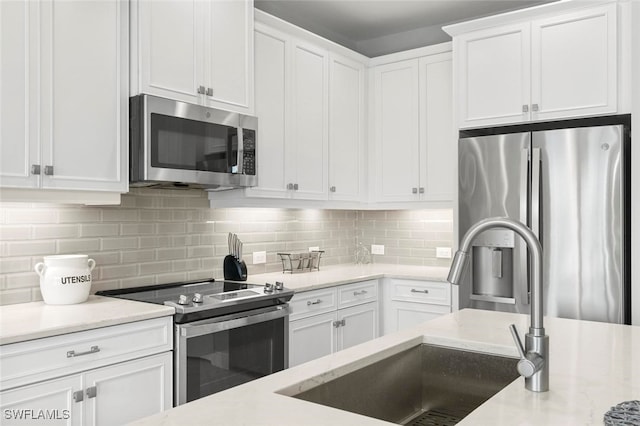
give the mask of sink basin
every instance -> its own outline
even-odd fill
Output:
[[[518,359],[425,344],[421,344],[293,396],[296,398],[403,425],[454,425],[484,402],[518,377],[516,366]]]

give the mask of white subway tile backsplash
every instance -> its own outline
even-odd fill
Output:
[[[118,238],[101,238],[101,244],[102,250],[132,249],[138,247],[138,237],[120,237]]]
[[[56,254],[70,254],[77,253],[79,254],[96,252],[100,250],[100,240],[96,238],[86,238],[82,239],[60,239],[56,242],[57,246]]]
[[[120,224],[106,224],[98,223],[96,224],[82,224],[80,228],[80,237],[93,237],[110,236],[114,236],[119,235]]]
[[[41,255],[50,255],[55,254],[56,248],[56,244],[55,240],[49,240],[37,241],[12,241],[7,243],[6,255],[10,257]]]
[[[118,207],[48,206],[19,203],[2,203],[0,211],[0,304],[40,300],[39,278],[32,268],[46,254],[86,253],[98,264],[93,272],[93,292],[105,289],[161,284],[176,281],[223,277],[222,262],[228,253],[227,236],[229,232],[236,233],[244,244],[244,258],[249,260],[252,251],[267,251],[267,263],[258,265],[248,264],[249,274],[280,271],[282,267],[278,252],[305,251],[312,245],[325,250],[320,267],[352,262],[356,243],[385,245],[385,255],[375,255],[375,262],[448,266],[450,259],[435,259],[435,247],[451,247],[453,243],[452,210],[387,211],[303,210],[249,208],[211,209],[205,192],[196,190],[174,191],[135,188],[122,197],[122,205]]]

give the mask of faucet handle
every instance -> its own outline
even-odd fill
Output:
[[[517,365],[517,370],[522,377],[528,378],[532,376],[542,368],[544,364],[544,358],[535,352],[525,352],[525,348],[524,348],[518,332],[515,325],[511,324],[509,327],[513,338],[520,356],[520,360]]]

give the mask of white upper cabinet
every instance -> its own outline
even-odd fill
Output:
[[[452,54],[449,52],[421,58],[419,63],[420,83],[420,180],[419,192],[423,201],[453,201],[457,192],[457,135],[453,118],[453,83]]]
[[[419,155],[419,60],[413,59],[379,66],[374,69],[374,113],[375,143],[377,158],[377,166],[374,172],[377,191],[376,201],[410,201],[418,195],[419,177],[420,172]]]
[[[328,52],[303,42],[295,41],[293,45],[292,64],[293,68],[292,73],[292,115],[291,119],[292,133],[292,143],[288,144],[287,166],[288,184],[293,186],[293,197],[307,199],[327,199],[328,123],[327,115],[328,101]]]
[[[516,123],[528,120],[530,99],[529,83],[530,79],[530,39],[529,24],[518,24],[465,34],[456,39],[454,48],[458,61],[458,78],[460,126],[511,123]]]
[[[337,53],[347,49],[339,49],[316,36],[312,36],[283,21],[275,20],[268,15],[258,12],[254,35],[255,57],[255,114],[258,118],[257,153],[258,186],[241,190],[211,193],[209,197],[213,206],[268,205],[282,207],[281,200],[289,200],[288,206],[302,206],[301,201],[322,202],[330,200],[340,203],[361,201],[364,163],[365,89],[365,62],[354,53],[353,57]]]
[[[454,49],[457,63],[458,111],[459,127],[476,127],[603,114],[617,112],[617,74],[617,15],[615,2],[595,7],[551,14],[547,16],[454,35]]]
[[[3,187],[16,187],[35,188],[39,186],[39,176],[31,173],[31,165],[37,165],[40,161],[40,145],[36,139],[32,144],[31,139],[37,137],[37,128],[29,117],[37,111],[32,111],[36,98],[30,95],[31,86],[36,87],[30,79],[35,77],[34,63],[36,59],[31,54],[29,43],[31,31],[36,32],[30,25],[30,2],[14,1],[2,1],[0,5],[0,62],[2,66],[0,74],[0,182]]]
[[[132,34],[131,95],[146,93],[177,100],[247,113],[253,112],[253,0],[169,0],[165,1],[135,0],[132,4]]]
[[[255,113],[259,120],[256,149],[257,153],[258,186],[244,190],[248,196],[282,198],[287,196],[287,177],[285,173],[285,155],[288,138],[288,130],[289,86],[288,81],[290,73],[290,38],[285,34],[256,23],[255,36]]]
[[[0,6],[2,41],[0,54],[2,58],[2,103],[0,113],[0,150],[2,158],[0,184],[3,188],[29,188],[126,192],[128,187],[127,169],[128,129],[128,6],[126,2],[114,1],[74,1],[2,2]]]
[[[329,196],[331,200],[357,201],[361,199],[362,185],[361,179],[364,165],[363,151],[364,137],[364,66],[360,63],[336,54],[331,54],[329,62]]]
[[[535,120],[551,119],[571,116],[615,113],[617,105],[617,55],[616,5],[612,4],[606,6],[590,9],[556,17],[532,21],[531,27],[532,61],[531,100],[532,104],[531,117]]]
[[[375,151],[374,168],[369,177],[375,181],[375,202],[425,202],[429,201],[452,202],[455,193],[456,177],[455,152],[456,136],[453,122],[452,85],[452,60],[450,51],[376,66],[373,70],[373,89],[374,107],[373,114]]]

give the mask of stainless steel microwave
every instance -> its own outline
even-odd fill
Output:
[[[220,190],[253,186],[257,185],[256,164],[256,148],[257,118],[240,114],[143,94],[130,98],[130,187],[147,186],[177,188],[186,188],[190,187]]]

